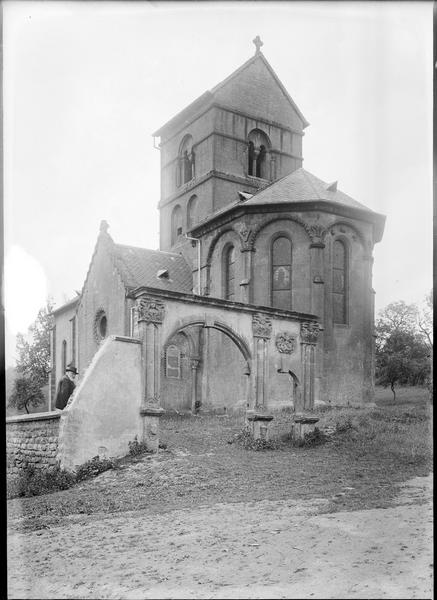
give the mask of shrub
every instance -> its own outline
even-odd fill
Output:
[[[94,477],[101,473],[114,468],[115,464],[113,460],[103,458],[102,460],[98,455],[87,461],[79,466],[76,472],[76,480],[77,482]]]
[[[146,442],[139,442],[137,438],[137,436],[135,436],[134,440],[128,443],[129,451],[129,455],[134,457],[137,456],[150,452],[150,450],[148,450]],[[160,447],[162,447],[161,444]]]
[[[315,427],[313,431],[310,431],[304,434],[304,439],[293,440],[292,445],[299,447],[312,447],[324,444],[327,440],[328,436],[322,431],[319,428]]]
[[[17,478],[13,481],[9,487],[8,492],[8,497],[27,497],[36,496],[56,491],[64,490],[69,488],[75,483],[76,479],[75,475],[62,469],[58,466],[48,469],[37,469],[30,465],[26,465]]]
[[[254,439],[248,427],[246,427],[236,434],[232,440],[230,440],[230,443],[237,443],[244,448],[250,450],[258,451],[271,450],[277,449],[277,444],[271,440],[259,439]]]

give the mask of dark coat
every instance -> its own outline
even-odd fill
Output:
[[[56,408],[60,409],[64,409],[68,401],[76,386],[74,382],[70,380],[66,374],[59,382],[57,392],[55,404]]]

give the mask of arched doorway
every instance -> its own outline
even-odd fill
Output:
[[[224,413],[245,411],[250,402],[251,394],[250,378],[252,357],[247,343],[227,325],[218,321],[190,320],[177,326],[165,340],[161,357],[161,387],[160,402],[162,407],[168,410],[176,410],[186,412],[195,412],[199,410]]]

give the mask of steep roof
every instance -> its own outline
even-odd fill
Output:
[[[331,202],[371,212],[373,212],[365,206],[352,198],[343,192],[337,189],[336,182],[333,184],[328,184],[301,167],[295,171],[274,182],[258,192],[243,204],[248,205],[260,205],[296,202],[308,202],[320,200]]]
[[[356,218],[368,220],[374,224],[375,241],[380,241],[384,230],[385,216],[370,209],[355,200],[343,192],[337,189],[337,182],[328,184],[302,168],[300,168],[263,188],[251,196],[247,194],[240,194],[240,200],[227,205],[198,223],[191,231],[195,236],[205,227],[212,228],[215,220],[234,211],[249,209],[253,212],[257,212],[257,207],[276,206],[283,204],[285,209],[293,211],[293,203],[299,211],[304,209],[305,203],[324,202],[328,203],[333,207],[337,206],[340,213],[345,209],[355,211]],[[245,196],[249,196],[247,200],[244,200]]]
[[[142,286],[152,287],[158,289],[192,293],[192,271],[182,255],[119,244],[113,244],[113,259],[125,285],[132,288]],[[158,276],[158,271],[168,270],[168,278]]]
[[[173,127],[179,124],[186,123],[193,117],[220,96],[221,91],[231,82],[238,78],[245,70],[258,61],[262,62],[293,109],[301,119],[303,128],[307,127],[309,124],[300,110],[289,94],[277,75],[265,57],[262,52],[258,52],[222,81],[215,86],[210,90],[205,92],[176,115],[157,130],[152,136],[161,136],[168,128]]]

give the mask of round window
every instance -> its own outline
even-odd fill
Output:
[[[94,325],[94,331],[95,337],[97,342],[99,342],[105,338],[107,334],[107,318],[105,313],[103,309],[100,309],[96,314]]]

